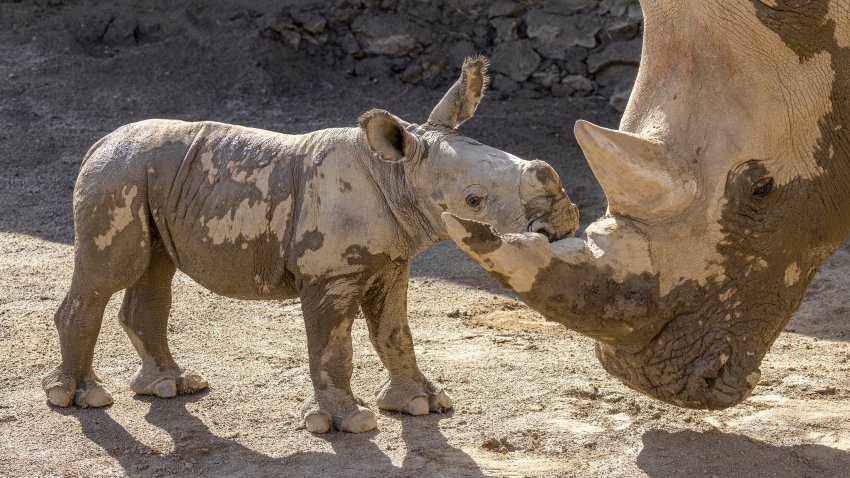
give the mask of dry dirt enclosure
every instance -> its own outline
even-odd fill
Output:
[[[220,120],[292,133],[355,123],[359,113],[381,106],[411,121],[422,121],[443,92],[437,89],[347,76],[344,69],[258,34],[255,24],[272,2],[243,7],[234,2],[187,3],[179,8],[163,3],[105,2],[73,5],[53,2],[0,2],[0,428],[0,476],[370,476],[831,477],[850,476],[850,247],[846,246],[824,265],[799,312],[765,359],[762,379],[753,396],[741,405],[721,412],[683,410],[644,398],[610,378],[596,361],[590,341],[547,322],[505,293],[451,245],[442,243],[416,259],[410,290],[410,318],[421,368],[454,396],[457,408],[448,413],[416,418],[394,413],[378,413],[379,429],[362,435],[312,435],[301,428],[297,412],[310,389],[303,322],[297,302],[245,302],[215,296],[178,274],[170,329],[172,346],[179,363],[204,373],[212,385],[206,393],[167,400],[134,397],[127,384],[140,361],[115,320],[120,293],[108,305],[94,365],[115,396],[115,404],[102,410],[59,409],[46,406],[39,379],[58,361],[58,343],[51,319],[69,283],[72,260],[71,190],[81,157],[92,142],[121,124],[149,117]],[[604,210],[604,199],[569,133],[577,117],[612,127],[618,118],[604,98],[485,98],[477,116],[462,128],[468,135],[530,159],[539,158],[554,164],[586,222]],[[91,19],[105,16],[119,22],[126,17],[154,18],[167,31],[168,19],[181,18],[179,31],[128,43],[110,43],[86,33]],[[374,405],[373,391],[386,377],[361,321],[355,322],[354,392]]]

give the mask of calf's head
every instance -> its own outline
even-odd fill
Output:
[[[666,401],[686,407],[726,408],[746,398],[759,381],[761,360],[800,303],[821,261],[835,250],[850,227],[850,8],[846,1],[736,0],[644,0],[645,35],[641,69],[618,132],[579,121],[575,128],[577,138],[609,201],[608,214],[587,228],[585,241],[573,239],[549,245],[530,235],[503,237],[470,223],[448,218],[450,233],[481,264],[502,276],[536,310],[598,340],[597,355],[606,369],[632,387]]]
[[[441,238],[447,238],[440,215],[443,211],[488,222],[507,232],[531,231],[543,234],[551,241],[573,235],[578,224],[578,212],[565,193],[557,174],[551,166],[540,160],[527,161],[459,134],[456,129],[474,114],[488,84],[486,58],[476,57],[465,60],[460,77],[430,114],[428,121],[422,125],[407,123],[384,110],[372,110],[361,116],[360,125],[369,148],[379,159],[400,165],[404,178],[402,182],[411,189],[411,194],[422,199],[430,221]]]

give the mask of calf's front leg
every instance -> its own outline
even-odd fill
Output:
[[[352,362],[353,351],[352,347],[351,328],[357,312],[362,294],[353,282],[337,279],[305,285],[300,292],[307,336],[310,373],[315,395],[306,401],[301,412],[307,430],[314,433],[325,433],[333,426],[339,430],[357,433],[374,429],[377,425],[374,413],[358,398],[351,392],[350,379],[353,371]]]
[[[371,342],[389,373],[389,380],[379,389],[377,404],[381,409],[406,412],[412,415],[422,415],[452,408],[453,402],[451,397],[425,377],[417,366],[410,329],[407,320],[407,294],[409,271],[409,263],[391,263],[366,292],[362,303],[362,307],[368,326]]]

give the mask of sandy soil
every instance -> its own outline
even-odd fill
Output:
[[[411,121],[422,121],[443,92],[348,77],[332,64],[300,55],[258,35],[257,16],[272,8],[259,3],[251,11],[226,3],[198,3],[184,10],[169,10],[164,1],[145,8],[111,2],[95,7],[0,1],[0,424],[0,476],[434,476],[598,476],[603,477],[850,476],[850,301],[850,247],[844,247],[822,268],[804,304],[764,361],[762,380],[751,399],[729,411],[713,412],[684,410],[650,400],[609,377],[593,357],[591,341],[547,322],[503,291],[450,244],[441,244],[417,258],[410,286],[410,320],[422,369],[455,396],[455,411],[416,418],[394,413],[379,413],[379,429],[359,436],[341,433],[314,436],[299,427],[298,410],[309,389],[304,329],[298,302],[241,302],[216,296],[179,274],[175,281],[170,341],[180,364],[203,372],[212,384],[206,393],[166,400],[133,396],[127,383],[140,361],[115,319],[121,293],[108,305],[94,366],[114,393],[115,404],[103,410],[59,409],[46,405],[39,379],[58,362],[58,343],[51,319],[69,283],[72,262],[70,196],[80,159],[90,144],[119,125],[143,118],[211,119],[291,132],[354,124],[358,115],[371,107],[384,107]],[[463,128],[470,136],[527,157],[554,163],[586,220],[604,210],[604,200],[569,133],[574,120],[582,117],[611,127],[618,119],[602,99],[484,100],[478,116]],[[355,323],[355,393],[374,402],[373,391],[386,375],[367,338],[364,322]],[[161,36],[111,44],[102,27],[128,18],[162,25]]]

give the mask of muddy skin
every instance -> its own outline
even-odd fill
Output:
[[[100,407],[113,400],[92,369],[92,357],[105,305],[112,294],[127,289],[119,318],[143,363],[129,384],[135,393],[167,397],[199,391],[209,386],[202,376],[178,366],[166,342],[172,278],[178,269],[206,288],[229,297],[251,300],[301,298],[314,394],[303,405],[302,416],[307,430],[320,433],[333,429],[359,433],[377,427],[376,415],[351,390],[352,359],[351,326],[360,308],[366,317],[372,342],[389,373],[389,380],[378,389],[378,407],[418,415],[451,409],[453,400],[423,375],[417,366],[406,311],[409,262],[414,256],[447,235],[438,215],[445,210],[477,215],[509,231],[525,231],[533,221],[559,238],[576,229],[577,217],[556,176],[547,175],[545,163],[530,163],[457,134],[455,128],[474,113],[486,84],[486,59],[468,59],[460,78],[435,109],[426,125],[406,123],[385,111],[373,110],[363,115],[357,128],[334,128],[301,135],[289,135],[218,123],[151,120],[123,126],[94,145],[84,160],[74,192],[75,264],[71,288],[55,316],[62,353],[62,363],[42,381],[49,402],[56,406]],[[467,198],[472,190],[483,199],[479,204]]]

